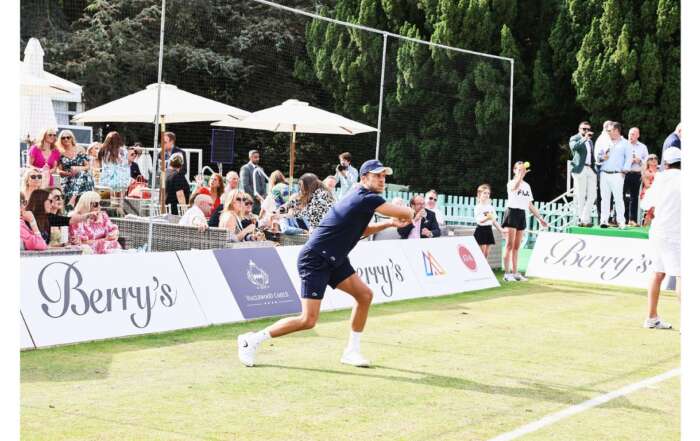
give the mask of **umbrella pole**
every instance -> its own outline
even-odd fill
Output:
[[[290,158],[289,181],[289,197],[292,193],[293,177],[294,173],[295,151],[295,147],[296,139],[295,141],[296,131],[296,124],[293,124],[292,129],[293,127],[290,148]]]
[[[165,214],[166,184],[166,175],[165,152],[163,142],[164,135],[165,129],[165,125],[163,117],[161,115],[160,122],[160,139],[161,161],[160,192],[159,190],[160,210],[161,214]]]

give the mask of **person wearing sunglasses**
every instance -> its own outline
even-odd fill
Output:
[[[94,190],[94,182],[92,174],[90,172],[90,161],[86,153],[76,145],[74,134],[69,130],[62,130],[59,135],[59,149],[61,153],[59,173],[62,178],[61,185],[65,193],[66,203],[70,208],[74,207],[78,197],[82,193]]]
[[[41,234],[33,214],[31,211],[26,210],[27,200],[21,192],[20,195],[20,236],[22,249],[32,251],[41,251],[47,249],[47,245]]]
[[[425,193],[425,207],[434,213],[438,224],[443,229],[446,225],[445,216],[441,209],[437,205],[438,195],[436,190],[432,189]]]
[[[22,177],[21,190],[27,200],[30,198],[32,193],[36,190],[41,189],[43,177],[42,172],[34,168],[30,167],[25,170],[25,171]]]
[[[74,210],[72,215],[84,216],[88,216],[81,221],[70,226],[71,244],[87,246],[96,254],[105,254],[121,250],[121,246],[118,241],[119,235],[119,231],[117,226],[113,224],[106,213],[100,209],[100,202],[101,198],[99,194],[93,191],[82,193]]]
[[[52,199],[49,191],[42,189],[38,189],[33,192],[27,200],[27,205],[26,209],[32,212],[42,237],[47,244],[50,243],[51,227],[58,227],[69,226],[84,221],[93,216],[91,213],[83,214],[73,214],[70,216],[64,216],[56,213],[57,209],[55,203],[55,199],[63,200],[60,195],[56,196]]]
[[[244,227],[242,222],[245,212],[244,208],[248,197],[247,193],[239,190],[231,190],[227,195],[223,205],[224,209],[220,216],[219,227],[224,228],[232,232],[236,241],[240,241],[251,240],[252,235],[255,231],[255,224],[249,223]],[[251,207],[252,210],[252,202]]]
[[[45,129],[39,136],[35,145],[30,148],[27,155],[27,163],[30,168],[34,168],[40,170],[47,180],[42,186],[54,186],[53,174],[57,172],[61,156],[58,146],[57,139],[57,130],[52,129]]]

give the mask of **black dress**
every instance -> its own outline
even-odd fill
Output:
[[[178,213],[177,204],[178,206],[177,193],[178,191],[183,190],[185,197],[185,201],[188,201],[190,197],[190,186],[184,175],[179,173],[173,169],[168,169],[166,180],[166,204],[170,205],[171,209],[171,214],[177,215]]]

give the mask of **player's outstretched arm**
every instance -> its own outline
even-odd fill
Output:
[[[391,219],[381,222],[371,224],[364,230],[363,235],[364,236],[375,234],[387,228],[394,227],[400,228],[410,223],[415,215],[414,209],[407,207],[400,207],[387,202],[378,207],[375,211],[384,216],[391,217]]]

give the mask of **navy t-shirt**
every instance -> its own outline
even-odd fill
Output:
[[[364,231],[373,217],[375,209],[385,203],[384,197],[370,191],[363,187],[352,190],[330,209],[319,225],[313,232],[302,251],[310,250],[329,260],[332,266],[340,265],[361,238]]]
[[[681,141],[677,134],[673,131],[665,140],[663,144],[662,151],[664,151],[668,148],[670,147],[674,147],[681,148]]]

